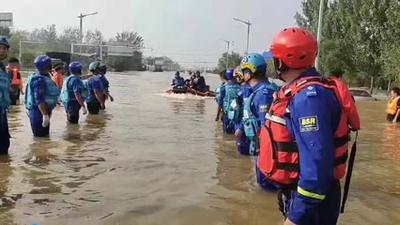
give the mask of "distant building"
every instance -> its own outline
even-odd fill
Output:
[[[0,13],[0,27],[5,28],[12,28],[13,26],[13,14],[9,12],[4,12],[6,13]]]

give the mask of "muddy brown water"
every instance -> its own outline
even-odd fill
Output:
[[[14,107],[9,115],[12,144],[9,157],[0,157],[0,224],[69,224],[102,224],[106,225],[123,224],[155,225],[160,224],[183,225],[189,224],[214,225],[236,224],[241,225],[282,224],[283,220],[277,209],[275,194],[262,191],[257,187],[253,175],[253,164],[251,158],[237,155],[233,137],[222,135],[220,124],[214,121],[216,105],[212,98],[180,96],[169,96],[162,94],[168,87],[173,73],[141,73],[110,74],[111,91],[117,101],[113,103],[108,102],[106,111],[100,115],[83,117],[78,125],[67,125],[63,108],[57,108],[51,120],[51,137],[43,139],[33,139],[28,119],[22,106]],[[386,123],[384,119],[385,102],[359,102],[358,106],[362,118],[363,126],[359,141],[359,150],[346,212],[340,219],[339,224],[400,224],[400,126]],[[218,84],[217,76],[207,75],[207,79],[213,88]]]

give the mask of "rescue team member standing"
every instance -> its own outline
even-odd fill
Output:
[[[51,78],[58,88],[61,90],[63,86],[64,80],[64,64],[62,63],[56,64],[52,72],[51,77]]]
[[[103,104],[105,107],[105,101],[108,97],[112,103],[114,100],[113,95],[112,97],[109,90],[110,84],[109,86],[109,82],[105,75],[106,75],[107,71],[107,66],[105,64],[101,64],[99,67],[99,78],[102,84],[103,88],[103,92],[104,96]]]
[[[223,112],[222,119],[222,124],[224,133],[230,134],[234,134],[234,126],[240,112],[236,102],[238,98],[240,90],[240,86],[234,81],[233,73],[233,69],[227,69],[225,73],[225,77],[227,82],[224,86],[224,88],[220,90],[218,102],[220,110],[221,108]]]
[[[359,118],[354,115],[346,115],[346,111],[358,112],[354,110],[341,110],[347,106],[341,103],[344,102],[338,89],[333,81],[322,77],[313,66],[318,50],[317,42],[312,34],[306,30],[299,28],[288,28],[280,32],[274,37],[270,48],[274,59],[274,62],[278,75],[288,83],[274,97],[274,101],[266,117],[266,121],[260,135],[260,149],[259,168],[266,177],[280,186],[281,190],[279,196],[281,210],[287,218],[284,224],[313,225],[327,225],[336,224],[338,219],[341,201],[341,190],[339,180],[345,175],[348,150],[349,118]]]
[[[5,67],[2,61],[6,59],[9,51],[10,45],[8,41],[4,36],[0,36],[0,155],[4,155],[8,154],[8,152],[10,145],[10,137],[8,125],[7,110],[10,107],[11,103],[9,90],[10,86],[10,80]]]
[[[239,94],[241,105],[241,111],[240,120],[239,122],[235,124],[235,131],[239,130],[243,133],[244,132],[243,123],[243,112],[244,106],[248,99],[251,95],[253,91],[251,87],[248,83],[245,82],[244,76],[242,71],[238,66],[234,71],[234,76],[236,80],[241,87],[241,91]],[[240,154],[245,155],[250,155],[250,140],[244,135],[240,136],[242,137],[236,137],[236,140],[237,150]]]
[[[256,53],[246,55],[243,59],[240,67],[244,75],[244,81],[250,85],[253,92],[247,100],[244,106],[243,117],[243,124],[244,135],[241,129],[236,130],[235,135],[237,139],[245,135],[250,140],[249,154],[255,156],[254,158],[257,183],[265,190],[276,190],[276,187],[270,183],[260,171],[257,165],[259,148],[259,132],[262,124],[264,124],[266,114],[273,100],[273,93],[278,90],[277,86],[269,82],[266,76],[267,66],[266,62],[263,56]]]
[[[37,57],[34,62],[37,71],[33,74],[29,76],[26,88],[25,102],[25,106],[29,113],[29,117],[33,134],[36,137],[44,137],[49,135],[50,125],[50,119],[52,111],[57,105],[60,92],[58,88],[55,83],[51,80],[50,75],[52,68],[52,62],[50,57],[46,55],[42,55]]]
[[[223,70],[225,71],[221,71],[219,75],[220,75],[220,78],[221,82],[219,86],[215,89],[215,100],[218,105],[217,111],[217,115],[215,119],[215,121],[219,121],[221,116],[222,109],[219,105],[218,102],[220,98],[220,94],[222,89],[224,89],[227,82],[226,78],[225,77],[225,72],[227,71]]]
[[[92,75],[89,79],[84,81],[88,90],[88,96],[86,100],[87,105],[89,113],[90,114],[98,114],[100,110],[101,109],[105,109],[104,103],[104,99],[103,90],[102,84],[98,76],[99,74],[99,68],[100,64],[97,62],[92,62],[89,66],[89,70],[92,74]]]
[[[21,93],[24,94],[23,89],[23,81],[21,77],[20,70],[20,64],[18,59],[14,58],[10,58],[8,66],[6,68],[8,72],[11,81],[10,94],[11,105],[15,105],[19,104],[20,96]]]
[[[387,105],[386,114],[387,112],[387,121],[394,122],[399,122],[400,120],[400,116],[399,118],[400,112],[400,90],[398,87],[394,87],[391,91],[391,97]]]
[[[69,123],[74,124],[78,124],[79,120],[79,112],[82,107],[83,115],[87,115],[87,110],[84,102],[87,96],[87,90],[84,86],[80,78],[82,74],[82,67],[81,63],[77,62],[73,62],[69,64],[69,68],[71,75],[67,77],[63,85],[61,92],[61,99],[67,114],[67,119]]]

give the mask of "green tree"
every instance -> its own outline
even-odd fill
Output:
[[[115,42],[117,42],[129,44],[131,46],[139,48],[143,48],[144,46],[144,42],[142,37],[137,34],[139,33],[135,32],[132,32],[124,31],[120,33],[117,33],[113,39],[110,41]]]
[[[390,46],[398,41],[399,33],[398,28],[400,24],[399,15],[400,6],[397,0],[337,0],[329,2],[325,0],[326,5],[324,15],[324,20],[322,32],[323,40],[320,47],[321,67],[325,72],[335,66],[344,68],[352,80],[359,81],[365,81],[364,77],[370,77],[372,80],[384,76],[384,60],[382,58],[384,51],[389,51],[391,47],[385,47],[386,45]],[[307,28],[315,34],[317,29],[318,21],[319,6],[320,0],[302,0],[302,14],[298,13],[295,16],[298,25]],[[360,75],[362,79],[356,78]],[[366,83],[358,83],[362,85]]]
[[[80,30],[79,28],[71,27],[66,27],[63,31],[61,35],[59,37],[59,41],[63,43],[80,43]]]
[[[11,32],[9,28],[8,27],[4,27],[0,26],[0,35],[2,36],[6,36],[4,37],[10,38],[11,36]]]
[[[243,57],[238,53],[232,52],[234,53],[229,54],[229,55],[227,58],[227,53],[223,53],[220,59],[218,64],[217,71],[221,71],[226,69],[227,62],[228,60],[228,68],[233,68],[239,66]]]

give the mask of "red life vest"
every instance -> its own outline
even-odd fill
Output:
[[[289,103],[298,92],[310,84],[319,85],[332,90],[342,107],[346,107],[346,110],[342,109],[340,121],[337,129],[334,135],[335,161],[334,174],[334,179],[342,179],[346,172],[346,163],[348,156],[349,126],[349,119],[358,118],[357,111],[354,104],[343,104],[343,102],[352,101],[350,94],[342,93],[345,89],[337,87],[335,81],[318,76],[302,78],[288,86],[283,87],[279,93],[275,93],[274,101],[266,117],[266,121],[260,132],[260,149],[258,165],[262,173],[269,179],[281,185],[296,185],[299,177],[299,150],[296,142],[291,136],[287,128],[286,123],[285,116],[287,116]],[[311,124],[316,123],[311,119],[302,122]],[[357,125],[353,128],[359,127],[359,121],[351,121]],[[351,112],[355,115],[348,115],[347,112]],[[344,97],[351,99],[342,99]],[[352,109],[347,108],[352,106]]]

